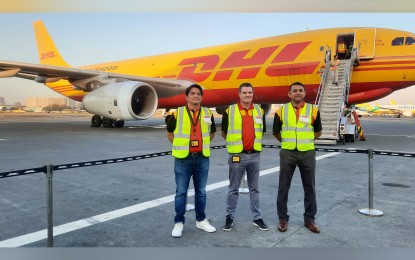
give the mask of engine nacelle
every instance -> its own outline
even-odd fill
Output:
[[[156,111],[158,103],[158,97],[156,92],[153,87],[145,83],[133,81],[126,81],[124,82],[114,83],[106,85],[95,90],[84,96],[82,103],[86,110],[91,113],[115,120],[142,120],[150,118]]]

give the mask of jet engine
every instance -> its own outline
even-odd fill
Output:
[[[84,96],[82,103],[86,110],[91,113],[110,119],[117,120],[144,120],[150,118],[156,111],[158,103],[158,97],[156,92],[153,87],[143,82],[131,81],[125,81],[106,85],[105,85],[95,90]]]

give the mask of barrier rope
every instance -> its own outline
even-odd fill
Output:
[[[78,168],[92,166],[111,164],[132,161],[152,158],[164,156],[171,155],[171,151],[167,151],[165,152],[161,152],[142,155],[102,160],[101,160],[73,163],[58,165],[53,165],[53,171],[60,170]],[[42,173],[46,173],[46,166],[34,168],[27,169],[17,170],[5,172],[0,173],[0,178],[12,177],[44,172]],[[315,150],[321,152],[331,152],[354,153],[363,153],[368,154],[368,149],[355,149],[351,148],[347,149],[323,148],[316,147]],[[410,157],[415,158],[415,153],[389,151],[373,150],[373,154],[382,155],[395,156]],[[267,148],[282,148],[278,145],[269,145],[263,144],[262,147]],[[212,146],[211,149],[214,150],[226,148],[226,145],[221,145],[217,146]]]

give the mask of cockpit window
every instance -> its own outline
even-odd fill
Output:
[[[405,45],[411,45],[415,44],[415,39],[412,37],[406,37]]]
[[[404,37],[398,37],[393,40],[392,41],[392,46],[398,46],[403,45],[404,41]]]

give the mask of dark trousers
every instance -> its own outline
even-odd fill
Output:
[[[317,209],[315,186],[315,177],[316,155],[315,150],[303,152],[286,150],[282,149],[280,152],[280,167],[279,184],[277,202],[277,212],[280,220],[289,220],[287,205],[289,191],[293,175],[296,168],[298,166],[300,171],[304,192],[304,206],[305,210],[304,215],[304,222],[314,222]]]

